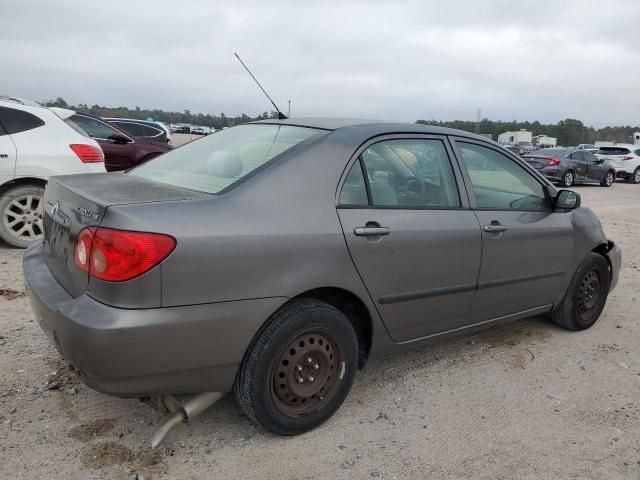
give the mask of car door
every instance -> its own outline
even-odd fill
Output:
[[[469,208],[466,192],[457,187],[463,183],[459,170],[451,163],[451,148],[444,137],[430,136],[396,136],[377,139],[366,144],[356,155],[340,188],[337,210],[351,257],[375,304],[391,337],[399,343],[457,328],[466,324],[480,266],[481,250],[480,227],[474,214]]]
[[[595,155],[587,151],[583,151],[582,154],[585,162],[587,166],[587,180],[591,182],[601,182],[607,172],[607,167],[603,165],[604,162],[599,160]]]
[[[570,267],[573,250],[573,236],[572,215],[568,213],[554,212],[550,206],[545,182],[522,162],[503,153],[498,147],[469,140],[455,139],[456,152],[461,162],[471,204],[482,228],[482,260],[476,293],[473,300],[471,322],[475,323],[525,312],[535,313],[547,309],[563,295],[568,276],[572,275]]]
[[[570,154],[569,158],[572,160],[574,171],[575,180],[579,182],[587,181],[588,176],[588,172],[589,164],[585,159],[583,151],[575,151]]]
[[[0,185],[14,178],[17,155],[16,147],[11,137],[3,127],[0,122]]]

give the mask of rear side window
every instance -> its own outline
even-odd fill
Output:
[[[14,134],[30,130],[44,125],[44,122],[38,117],[30,113],[20,110],[4,107],[0,107],[0,123],[8,134]]]
[[[76,114],[65,121],[69,124],[75,124],[82,130],[91,137],[97,139],[108,139],[112,135],[119,132],[105,123],[90,117]]]
[[[155,137],[163,134],[164,132],[157,128],[146,125],[141,125],[142,127],[143,135],[147,137]]]
[[[151,160],[131,171],[131,174],[152,180],[207,193],[217,193],[221,192],[262,166],[275,157],[307,139],[325,133],[318,129],[281,125],[243,125],[230,128],[187,144]]]
[[[345,181],[340,196],[340,204],[346,206],[367,205],[365,179],[369,186],[373,206],[407,208],[453,208],[460,207],[460,201],[453,171],[448,155],[442,141],[434,139],[400,139],[378,142],[365,149],[360,156],[366,172],[366,178],[362,173],[359,162],[355,163]]]
[[[630,150],[628,148],[618,147],[601,147],[598,153],[602,155],[625,155],[630,153]]]

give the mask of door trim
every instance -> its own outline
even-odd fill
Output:
[[[484,289],[513,284],[521,283],[549,278],[554,277],[563,276],[567,273],[564,271],[558,271],[554,272],[551,272],[539,274],[506,278],[494,280],[483,282],[478,284],[477,289]]]
[[[477,284],[465,284],[461,285],[457,285],[448,287],[444,287],[427,290],[422,290],[386,295],[379,298],[378,303],[382,305],[390,304],[414,300],[439,296],[443,296],[448,295],[473,291],[477,290]]]

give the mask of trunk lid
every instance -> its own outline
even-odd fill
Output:
[[[528,164],[536,169],[542,169],[547,166],[551,165],[550,159],[547,157],[531,156],[527,156],[523,158]]]
[[[76,266],[74,256],[75,241],[80,231],[88,226],[99,226],[108,208],[114,205],[199,199],[211,197],[205,194],[148,180],[121,172],[109,174],[91,174],[51,177],[45,191],[43,208],[45,236],[44,241],[45,260],[53,275],[72,296],[77,297],[86,290],[89,282],[89,275]]]

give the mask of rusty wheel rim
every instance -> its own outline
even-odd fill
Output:
[[[343,356],[338,342],[334,335],[327,331],[311,331],[299,335],[281,350],[274,365],[272,376],[272,398],[278,410],[285,415],[292,417],[307,416],[323,408],[334,396],[338,388],[341,371],[344,367]]]
[[[589,317],[597,306],[601,295],[601,281],[599,272],[595,270],[590,270],[585,276],[582,281],[578,293],[578,313],[583,320]]]

